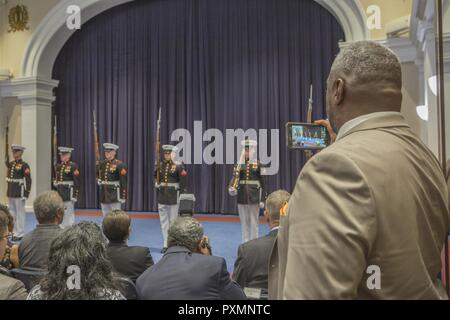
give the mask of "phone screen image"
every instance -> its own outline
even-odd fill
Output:
[[[295,123],[287,123],[288,148],[309,149],[323,149],[329,145],[329,136],[327,131],[325,127],[318,125]]]

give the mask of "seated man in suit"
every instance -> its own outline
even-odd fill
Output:
[[[226,267],[226,263],[223,258],[211,256],[208,239],[203,233],[203,228],[198,221],[190,217],[178,217],[168,230],[168,249],[160,261],[143,273],[137,280],[137,290],[139,299],[143,300],[147,299],[166,300],[174,299],[181,300],[237,300],[246,298],[242,290],[236,283],[232,281]]]
[[[262,289],[262,291],[267,293],[268,285],[268,271],[270,254],[276,238],[279,226],[280,210],[284,204],[288,202],[290,195],[286,190],[277,190],[269,195],[266,200],[266,208],[264,212],[264,216],[270,228],[270,232],[266,235],[239,245],[238,256],[234,268],[233,278],[242,288],[253,288]]]
[[[121,275],[130,279],[134,282],[147,268],[153,265],[153,260],[149,248],[138,246],[128,246],[127,241],[131,232],[130,223],[131,225],[131,220],[127,213],[121,210],[114,210],[105,216],[102,224],[103,232],[109,241],[107,252],[108,257],[115,271]]]
[[[27,293],[23,283],[18,280],[11,277],[8,270],[2,266],[0,266],[0,300],[25,300],[27,296]],[[8,226],[9,220],[8,215],[4,212],[0,210],[0,257],[4,256],[7,243],[8,234]]]
[[[47,191],[39,195],[34,201],[33,205],[34,211],[38,224],[34,230],[24,236],[19,246],[18,251],[19,265],[21,269],[36,270],[43,270],[47,269],[47,262],[50,246],[52,242],[61,232],[60,224],[63,220],[65,207],[62,199],[56,191]]]

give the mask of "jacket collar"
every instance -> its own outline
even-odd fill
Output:
[[[118,247],[126,247],[128,246],[126,241],[109,241],[108,246],[113,247],[111,246]]]
[[[164,255],[164,256],[168,254],[175,253],[192,253],[188,248],[181,246],[171,246],[173,247],[169,247]]]
[[[276,236],[278,233],[278,229],[280,228],[276,228],[272,230],[267,234],[270,236]]]
[[[405,127],[409,128],[410,126],[407,124],[405,119],[401,113],[393,112],[387,113],[381,113],[378,115],[374,114],[373,116],[362,122],[357,125],[341,135],[338,140],[340,140],[349,135],[355,132],[377,129],[382,128],[401,127]]]

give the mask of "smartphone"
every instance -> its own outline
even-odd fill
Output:
[[[290,149],[318,150],[325,148],[330,145],[330,137],[326,128],[320,125],[313,124],[309,123],[304,123],[290,122],[286,124],[287,146]]]

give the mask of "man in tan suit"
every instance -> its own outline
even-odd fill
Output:
[[[285,214],[281,219],[277,243],[278,247],[271,262],[269,292],[271,299],[446,299],[447,295],[438,277],[441,267],[441,253],[448,229],[448,192],[445,178],[437,159],[413,133],[400,112],[402,80],[400,62],[388,48],[373,42],[364,41],[355,43],[341,50],[332,67],[327,84],[327,111],[330,122],[337,135],[336,142],[313,157],[305,166],[299,176]]]

